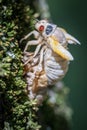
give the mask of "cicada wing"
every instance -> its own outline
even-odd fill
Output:
[[[49,43],[53,51],[63,58],[69,61],[69,60],[73,60],[74,59],[70,52],[61,45],[61,43],[60,43],[52,37],[49,37],[48,39],[48,43]]]
[[[69,44],[81,44],[77,39],[68,33],[66,32],[67,31],[62,28],[58,28],[64,33],[66,39]]]

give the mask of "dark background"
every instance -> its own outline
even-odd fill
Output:
[[[68,73],[64,79],[64,84],[70,88],[70,93],[69,98],[70,104],[73,109],[74,113],[73,114],[73,123],[72,130],[87,130],[87,100],[86,102],[87,94],[87,5],[86,0],[47,0],[50,10],[53,22],[59,26],[64,28],[71,34],[77,38],[81,43],[81,45],[70,45],[70,50],[73,55],[75,60],[71,62]]]

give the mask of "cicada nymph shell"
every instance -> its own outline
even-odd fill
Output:
[[[40,55],[38,54],[39,55],[34,58],[33,57],[34,53],[26,53],[24,56],[23,60],[24,64],[24,73],[27,83],[27,90],[28,94],[31,99],[35,98],[37,96],[38,99],[39,95],[41,99],[42,97],[42,92],[43,94],[48,85],[48,84],[47,78],[44,68],[43,64],[41,69],[40,70],[38,66],[39,62]]]
[[[34,56],[34,52],[28,52],[24,54],[23,63],[24,61],[24,70],[25,76],[27,83],[27,90],[28,94],[31,99],[36,98],[37,98],[42,101],[43,100],[43,96],[48,85],[51,85],[58,81],[62,78],[63,78],[63,77],[67,71],[68,67],[68,61],[67,61],[63,59],[51,50],[50,48],[46,47],[44,50],[44,52],[42,64],[41,68],[39,68],[40,57],[40,53],[38,53],[38,55],[34,57],[32,56]]]

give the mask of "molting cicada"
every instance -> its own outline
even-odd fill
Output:
[[[72,36],[69,34],[63,29],[54,24],[52,24],[48,22],[45,20],[38,20],[35,25],[35,30],[34,30],[27,35],[22,39],[21,38],[21,42],[26,39],[30,37],[32,35],[34,35],[35,39],[35,40],[28,41],[25,47],[24,52],[24,56],[23,60],[25,67],[25,73],[28,86],[27,89],[29,91],[29,95],[32,99],[33,98],[37,95],[37,98],[41,97],[40,93],[44,93],[43,92],[48,85],[51,85],[58,81],[64,77],[67,71],[70,60],[71,61],[74,59],[72,55],[69,51],[68,48],[68,44],[80,44],[80,42]],[[36,48],[34,52],[32,52],[28,51],[28,47],[32,46],[36,44]]]

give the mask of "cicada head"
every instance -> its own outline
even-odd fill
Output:
[[[38,21],[35,25],[36,30],[37,30],[41,33],[45,30],[47,23],[47,21],[45,20],[42,20]]]
[[[57,26],[53,24],[48,23],[46,20],[42,20],[38,21],[35,25],[36,31],[37,29],[39,33],[40,31],[40,33],[44,38],[48,38],[46,37],[50,36]]]

